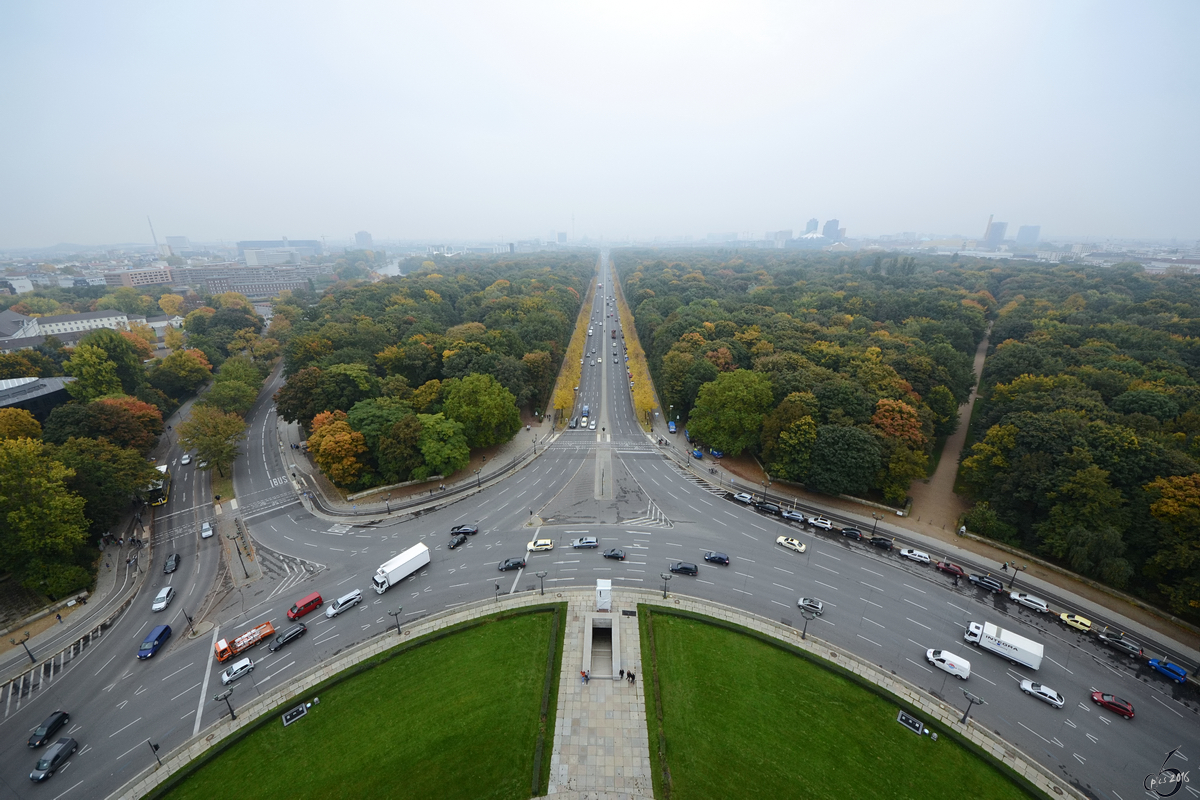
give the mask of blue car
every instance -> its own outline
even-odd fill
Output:
[[[689,430],[685,428],[684,432],[685,436],[685,439],[690,443],[691,441],[690,432]]]
[[[166,625],[161,625],[153,628],[141,645],[137,653],[137,658],[141,660],[150,658],[156,654],[171,636],[171,628]]]
[[[676,425],[675,421],[668,421],[668,427],[669,433],[674,434],[677,432]]]
[[[700,447],[695,447],[692,452],[692,456],[697,459],[703,459],[703,452]]]
[[[1187,674],[1186,670],[1179,666],[1164,660],[1156,659],[1150,659],[1148,663],[1154,669],[1170,679],[1181,684],[1185,683],[1187,679]]]
[[[710,448],[710,452],[713,457],[719,459],[723,457],[723,451],[715,449]]]

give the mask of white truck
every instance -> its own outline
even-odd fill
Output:
[[[1043,645],[987,622],[983,623],[970,622],[964,639],[968,642],[984,648],[1013,662],[1035,670],[1040,667],[1044,653]]]
[[[381,594],[421,568],[430,563],[430,549],[422,542],[404,551],[383,564],[378,568],[372,580],[375,591]]]

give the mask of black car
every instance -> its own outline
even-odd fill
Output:
[[[602,553],[603,557],[612,559],[621,560],[623,561],[626,557],[626,553],[623,549],[617,548],[613,548],[608,550],[607,550]]]
[[[476,535],[479,529],[478,526],[472,525],[460,525],[452,527],[450,533],[455,534]]]
[[[168,555],[165,561],[164,568],[164,573],[173,573],[177,568],[179,564],[179,558],[178,554],[173,553]]]
[[[38,748],[50,741],[54,734],[68,722],[71,716],[66,712],[57,709],[33,732],[28,741],[28,747],[33,748]]]
[[[972,574],[967,577],[970,582],[980,588],[988,590],[994,593],[1000,593],[1004,591],[1004,586],[999,580],[989,575],[984,575]]]
[[[304,635],[307,630],[306,625],[302,623],[296,623],[275,636],[268,648],[272,652],[276,652],[284,646],[294,640]]]
[[[709,551],[704,554],[704,560],[707,562],[716,563],[724,565],[728,565],[730,560],[728,555],[720,552]]]
[[[764,513],[778,516],[781,512],[781,508],[776,504],[767,502],[760,502],[755,504],[756,509],[761,512]]]
[[[841,531],[841,535],[856,541],[861,541],[864,537],[863,533],[858,529],[854,528],[843,528]]]
[[[891,550],[894,544],[892,539],[880,536],[872,536],[869,540],[869,544],[875,547],[887,550]]]
[[[669,571],[673,573],[691,575],[698,575],[698,566],[695,564],[687,562],[675,562],[670,566]]]
[[[1126,639],[1121,634],[1104,632],[1097,635],[1098,639],[1105,644],[1134,658],[1141,656],[1143,653],[1141,646],[1132,640]]]
[[[507,571],[517,569],[523,569],[526,565],[525,558],[509,558],[499,563],[498,568],[501,571]]]
[[[29,777],[33,782],[40,782],[52,776],[67,760],[77,750],[77,743],[73,738],[63,737],[48,747],[36,764]]]
[[[467,541],[467,535],[463,533],[458,533],[453,536],[449,542],[448,548],[452,550],[463,544]]]

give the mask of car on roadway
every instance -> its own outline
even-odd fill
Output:
[[[254,667],[254,663],[251,658],[243,658],[232,665],[222,672],[221,677],[221,681],[223,685],[228,685],[253,671]]]
[[[601,554],[605,558],[619,560],[623,561],[626,557],[626,553],[623,549],[617,548],[613,548],[605,551]]]
[[[200,532],[201,538],[211,538],[213,535],[213,530],[209,522],[203,522],[201,526],[201,530]]]
[[[1010,600],[1014,601],[1021,605],[1031,609],[1039,613],[1046,613],[1049,611],[1048,604],[1044,600],[1023,592],[1011,592],[1009,596]]]
[[[575,417],[570,420],[569,428],[574,429],[578,428],[579,421],[579,417]]]
[[[894,541],[888,537],[880,536],[873,536],[868,540],[871,546],[890,551],[894,545]]]
[[[506,571],[523,569],[526,565],[525,559],[515,557],[506,559],[498,564],[499,571]]]
[[[680,561],[672,563],[668,570],[672,573],[690,575],[694,576],[698,574],[698,566],[693,563]]]
[[[555,545],[553,539],[537,539],[527,543],[527,552],[536,552],[553,550]]]
[[[1063,708],[1066,699],[1048,686],[1026,679],[1020,682],[1020,687],[1022,691],[1028,695],[1035,697],[1059,709]]]
[[[178,554],[174,553],[168,555],[164,563],[164,573],[167,574],[173,573],[178,567],[180,558]]]
[[[719,459],[723,458],[724,452],[710,447],[710,453],[714,458]]]
[[[589,361],[589,366],[595,367],[595,361],[594,359]]]
[[[668,421],[668,430],[670,434],[675,434],[677,431],[676,423],[673,421]]]
[[[452,527],[450,531],[451,534],[463,534],[472,536],[477,534],[479,530],[478,526],[474,525],[457,525]]]
[[[781,517],[786,520],[803,524],[806,519],[802,513],[794,510],[784,509],[781,513]]]
[[[776,543],[787,549],[790,549],[803,554],[806,550],[806,546],[804,543],[793,537],[778,536],[776,540]]]
[[[754,504],[754,499],[752,495],[747,493],[742,492],[732,495],[732,499],[747,505]]]
[[[1001,581],[990,575],[984,575],[972,574],[968,576],[970,582],[980,588],[985,589],[994,593],[1000,593],[1004,591],[1004,587]]]
[[[153,628],[141,644],[137,653],[137,659],[144,660],[153,657],[165,644],[171,635],[171,628],[166,625],[161,625]]]
[[[863,538],[863,533],[858,529],[851,527],[849,528],[844,528],[840,531],[842,536],[856,541],[861,541]]]
[[[166,586],[159,591],[152,604],[152,611],[157,612],[165,610],[169,606],[175,595],[173,588],[170,586]]]
[[[832,531],[833,527],[832,521],[822,516],[816,516],[808,519],[807,523],[812,526],[818,528],[828,531]]]
[[[730,559],[728,555],[724,553],[715,551],[706,551],[703,557],[706,562],[715,563],[723,565],[729,565]]]
[[[468,538],[465,534],[460,533],[453,535],[448,544],[448,549],[452,550],[467,542]]]
[[[29,776],[31,781],[40,782],[50,777],[65,764],[67,760],[77,749],[77,742],[71,737],[62,737],[53,744],[49,746],[35,765]]]
[[[1091,621],[1075,614],[1063,613],[1059,615],[1062,622],[1069,626],[1085,633],[1090,632],[1092,625]]]
[[[200,460],[197,464],[197,469],[206,469],[208,466],[208,462],[205,460]]]
[[[190,454],[184,453],[181,458],[181,465],[187,465],[191,463],[191,458]]]
[[[923,564],[930,564],[931,560],[929,555],[921,551],[910,548],[904,548],[899,551],[899,556]]]
[[[269,651],[276,652],[292,641],[302,636],[307,632],[306,624],[297,622],[276,635],[268,646]]]
[[[1187,673],[1185,669],[1164,659],[1150,659],[1148,663],[1150,667],[1172,680],[1180,684],[1184,684],[1187,679]]]
[[[614,355],[613,359],[613,363],[616,364],[620,363],[619,362],[618,357]]]
[[[816,598],[802,597],[798,601],[798,606],[801,610],[809,612],[817,616],[822,615],[824,606],[822,601]]]
[[[755,504],[755,507],[759,512],[776,516],[780,514],[781,508],[776,504],[764,501]]]
[[[1126,638],[1120,633],[1106,632],[1097,634],[1097,639],[1104,644],[1127,655],[1132,658],[1139,657],[1143,655],[1142,647],[1134,641]]]
[[[573,540],[571,547],[577,549],[598,548],[598,541],[596,537],[583,537]]]
[[[702,460],[703,458],[703,450],[699,447],[695,447],[692,451],[692,455],[694,458]]]
[[[595,431],[597,427],[597,422],[593,419],[589,424],[589,428],[587,428],[591,431]]]
[[[66,711],[56,710],[40,725],[36,728],[29,738],[27,743],[29,748],[36,749],[47,743],[57,731],[69,722],[70,716]]]
[[[970,662],[948,651],[935,649],[929,649],[926,653],[927,661],[932,665],[948,673],[961,680],[969,679],[970,672]]]
[[[325,609],[325,615],[327,619],[332,619],[349,609],[359,604],[362,599],[362,590],[353,590],[334,601]]]
[[[941,571],[954,577],[965,578],[968,576],[961,567],[948,561],[937,561],[935,565],[937,570]]]
[[[1102,707],[1112,711],[1128,719],[1134,718],[1134,709],[1132,704],[1114,695],[1097,691],[1091,692],[1091,698],[1093,702]]]

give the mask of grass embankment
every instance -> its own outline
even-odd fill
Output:
[[[562,427],[567,424],[574,411],[575,399],[575,387],[579,386],[582,372],[581,360],[588,340],[587,332],[591,321],[592,307],[597,286],[597,279],[593,276],[581,305],[575,328],[561,367],[552,397],[555,411],[555,427]]]
[[[529,798],[553,615],[528,614],[477,626],[415,648],[320,693],[320,703],[297,722],[285,728],[277,717],[236,743],[165,796],[173,800],[206,800],[233,794],[240,798],[438,798]],[[553,702],[545,757],[553,735]]]
[[[211,489],[214,498],[220,496],[222,503],[235,498],[232,475],[226,476],[221,476],[214,470],[210,471]]]
[[[651,427],[652,412],[656,406],[656,402],[645,353],[639,341],[633,317],[625,301],[615,265],[612,270],[616,302],[627,354],[629,358],[627,366],[634,382],[632,397],[636,417],[643,428],[648,431]]]
[[[642,615],[643,678],[652,679],[647,625],[652,623],[663,714],[662,726],[672,786],[665,792],[660,769],[654,770],[655,796],[679,800],[722,797],[805,798],[885,797],[891,800],[959,797],[980,800],[1030,798],[1023,790],[990,765],[944,735],[936,743],[897,724],[898,707],[858,685],[807,660],[748,636],[697,621],[655,613],[650,622]],[[656,759],[656,713],[648,685],[648,720],[652,759]]]

